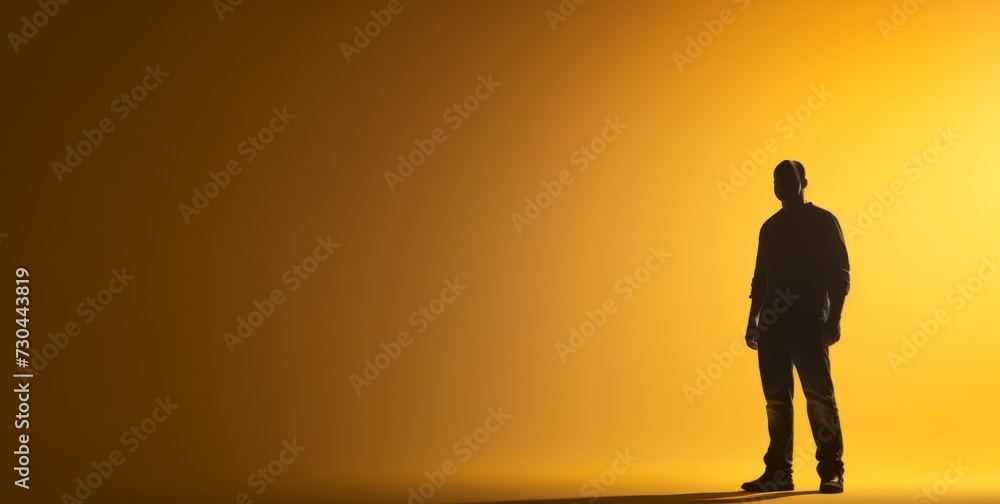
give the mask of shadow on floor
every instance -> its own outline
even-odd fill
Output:
[[[681,494],[626,496],[613,496],[601,497],[593,502],[597,504],[662,504],[685,503],[747,503],[762,502],[767,500],[800,495],[819,494],[815,489],[811,491],[800,491],[765,493],[751,493],[740,491],[690,493]],[[573,499],[558,499],[480,502],[467,504],[588,504],[591,498],[582,497]]]

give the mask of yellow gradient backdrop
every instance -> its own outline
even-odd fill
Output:
[[[96,492],[94,500],[197,494],[230,503],[241,490],[262,501],[301,497],[403,501],[448,459],[458,466],[431,501],[581,497],[581,486],[611,467],[618,450],[639,457],[605,495],[731,490],[760,471],[768,434],[755,354],[741,349],[758,228],[779,206],[771,191],[771,169],[784,158],[801,160],[808,173],[807,199],[837,215],[847,234],[853,281],[832,363],[846,446],[847,482],[906,501],[941,479],[954,461],[970,468],[949,490],[952,498],[999,486],[997,414],[1000,284],[990,266],[1000,251],[1000,124],[999,3],[991,1],[872,2],[714,1],[709,2],[591,1],[578,6],[554,0],[525,2],[409,2],[348,62],[342,49],[386,2],[244,2],[219,18],[211,2],[151,3],[122,9],[107,3],[68,3],[30,42],[4,56],[3,96],[11,113],[4,140],[4,265],[27,264],[36,272],[36,345],[77,316],[75,305],[102,287],[111,269],[125,267],[138,279],[36,378],[38,496],[59,500],[160,398],[169,395],[182,408]],[[158,63],[171,75],[61,183],[50,164],[109,112],[108,104]],[[234,158],[244,169],[188,224],[178,208]],[[293,437],[308,449],[258,497],[246,475],[270,462]],[[229,347],[223,336],[276,288],[288,297],[245,342]],[[796,475],[803,489],[817,483],[801,389],[796,391]],[[341,246],[293,293],[281,275],[328,235]],[[237,146],[269,121],[275,106],[296,116],[250,163]],[[466,461],[452,448],[500,407],[510,418]],[[385,179],[437,127],[448,137],[400,183]],[[351,383],[403,330],[412,341],[367,386]],[[617,310],[565,360],[558,350],[610,298]],[[456,279],[467,288],[425,327],[411,317]],[[3,26],[14,32],[38,5],[20,0],[2,8]],[[661,268],[645,276],[651,248],[669,254]],[[476,105],[460,123],[445,111],[462,102]],[[539,196],[545,189],[567,171],[555,197]],[[581,145],[598,147],[582,171]],[[642,278],[626,300],[628,275]],[[500,83],[487,95],[482,81]]]

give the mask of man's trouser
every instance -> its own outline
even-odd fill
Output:
[[[768,471],[786,470],[791,473],[793,452],[793,413],[792,404],[794,385],[792,371],[793,365],[798,372],[807,403],[807,413],[816,447],[817,471],[821,477],[832,476],[843,476],[844,466],[842,461],[843,443],[838,412],[831,375],[828,347],[822,342],[818,333],[810,330],[778,339],[765,338],[759,342],[758,359],[761,378],[766,405],[770,442],[764,460]]]

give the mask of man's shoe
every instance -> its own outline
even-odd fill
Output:
[[[794,486],[789,472],[780,470],[772,472],[767,471],[757,479],[744,483],[741,487],[744,491],[757,493],[794,490]]]
[[[830,476],[821,478],[821,481],[819,489],[820,493],[827,494],[842,493],[844,490],[844,481],[842,476]]]

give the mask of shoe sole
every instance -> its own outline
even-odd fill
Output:
[[[819,489],[820,493],[825,494],[830,494],[843,493],[844,489],[843,486],[837,485],[821,485]]]

